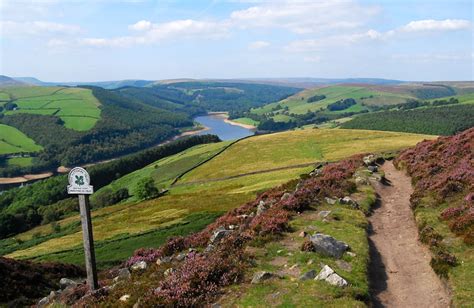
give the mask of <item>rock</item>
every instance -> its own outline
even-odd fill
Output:
[[[243,215],[239,215],[236,217],[246,219],[250,217],[250,216],[246,214],[241,214]]]
[[[368,183],[364,178],[360,177],[356,177],[355,181],[356,185],[367,185]]]
[[[172,257],[162,257],[157,259],[156,264],[159,265],[170,263],[172,261]]]
[[[255,215],[259,216],[260,215],[267,210],[265,206],[265,202],[264,201],[260,201],[260,202],[257,208],[257,214]]]
[[[176,271],[174,268],[169,268],[164,272],[164,276],[166,277],[170,275]]]
[[[284,193],[280,200],[283,201],[289,199],[291,196],[291,194],[287,192],[285,193]]]
[[[312,265],[314,262],[313,258],[312,260],[311,258],[307,263],[307,265]]]
[[[303,281],[313,279],[316,277],[316,271],[314,270],[310,270],[299,277],[299,280]]]
[[[215,248],[215,246],[211,244],[207,244],[209,245],[205,248],[204,253],[208,253],[214,250]]]
[[[255,217],[255,212],[251,212],[248,216],[250,217],[248,218],[252,218]]]
[[[299,190],[303,187],[303,182],[300,181],[296,186],[295,191],[295,192]]]
[[[332,211],[320,211],[318,214],[319,217],[323,218],[327,218],[331,212]]]
[[[300,237],[304,237],[303,238],[307,236],[307,232],[303,231],[301,231],[298,236]]]
[[[260,272],[255,273],[251,282],[252,284],[256,284],[269,279],[273,278],[275,275],[272,273],[264,271],[260,271]]]
[[[345,253],[348,253],[346,254],[352,257],[356,257],[357,255],[354,253],[349,251]]]
[[[356,209],[360,208],[359,207],[358,203],[350,198],[351,197],[345,196],[347,197],[342,198],[339,200],[341,204],[344,204],[349,205],[354,208]]]
[[[378,167],[376,166],[371,166],[373,165],[369,166],[368,165],[368,170],[371,172],[377,172],[378,171]]]
[[[309,238],[313,245],[316,252],[339,259],[343,254],[349,247],[346,243],[339,241],[328,235],[326,235],[321,233],[317,233]]]
[[[143,300],[139,299],[138,300],[133,306],[133,308],[138,308],[142,307],[142,301]]]
[[[147,263],[144,261],[140,261],[138,262],[137,262],[131,266],[131,270],[134,271],[145,270],[147,267]]]
[[[66,278],[61,278],[59,282],[60,288],[63,289],[64,289],[70,286],[74,286],[78,283],[73,280]]]
[[[337,201],[337,200],[330,198],[326,197],[325,199],[326,203],[331,204],[329,205],[334,205]]]
[[[119,268],[118,274],[113,280],[114,283],[116,283],[123,280],[130,279],[131,275],[130,270],[129,272],[128,268],[121,268],[120,270]]]
[[[337,260],[336,263],[338,266],[340,268],[345,271],[350,272],[352,271],[352,265],[349,263],[345,261],[341,260]]]
[[[235,230],[239,227],[236,225],[229,225],[228,228],[230,230]]]
[[[214,232],[215,233],[211,236],[210,240],[210,244],[214,245],[215,244],[221,241],[225,236],[229,235],[232,231],[232,230],[219,229]]]
[[[298,264],[295,264],[289,268],[289,270],[293,270],[297,268],[298,266]]]
[[[333,269],[328,266],[329,265],[324,265],[324,266],[317,276],[316,275],[315,280],[324,280],[328,278],[328,277],[334,273]]]
[[[186,254],[185,253],[181,253],[179,254],[174,258],[178,261],[182,261],[186,258]]]
[[[363,157],[363,161],[366,166],[369,166],[374,164],[376,160],[375,156],[371,154],[372,155],[370,155]]]
[[[43,307],[49,304],[50,301],[48,296],[43,298],[37,303],[38,308],[39,307]]]
[[[130,298],[132,296],[128,294],[124,294],[126,295],[121,296],[119,300],[123,302],[127,302]]]
[[[332,285],[340,287],[344,287],[348,285],[347,281],[337,274],[335,273],[334,273],[328,277],[325,281]]]
[[[324,266],[320,272],[315,278],[315,280],[324,280],[332,285],[343,287],[348,285],[347,281],[340,276],[336,273],[335,274],[334,270],[327,265],[324,265]]]

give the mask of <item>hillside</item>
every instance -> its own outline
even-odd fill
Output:
[[[0,75],[0,87],[4,87],[19,86],[25,85],[27,84],[20,81],[14,79],[4,75]]]
[[[126,188],[133,194],[134,186],[139,180],[151,176],[155,178],[157,187],[169,189],[169,193],[159,198],[146,201],[136,201],[136,196],[128,201],[94,211],[93,216],[96,242],[98,246],[97,257],[99,264],[104,266],[112,264],[124,258],[141,245],[153,245],[150,240],[165,227],[171,235],[175,232],[182,233],[180,226],[197,215],[203,218],[212,217],[252,199],[256,193],[285,182],[313,169],[316,162],[340,160],[353,154],[370,151],[395,151],[412,145],[431,136],[381,132],[341,130],[305,130],[252,137],[233,144],[216,157],[187,173],[171,187],[168,182],[181,171],[173,168],[180,165],[189,166],[205,159],[225,144],[202,145],[159,161],[112,183],[99,191],[98,195],[104,191]],[[78,216],[72,216],[58,222],[64,232],[55,233],[50,224],[43,225],[15,237],[25,243],[19,245],[7,240],[2,245],[9,245],[9,257],[33,258],[40,260],[61,260],[65,262],[83,263],[82,249],[79,245],[81,237],[78,224]],[[122,248],[111,257],[110,251],[116,249],[118,244]],[[258,163],[251,157],[259,157]]]

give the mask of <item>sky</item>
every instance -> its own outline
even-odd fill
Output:
[[[390,1],[360,0],[281,0],[269,1],[247,0],[182,1],[114,0],[45,0],[37,1],[15,0],[0,0],[0,74],[15,77],[32,76],[44,81],[97,81],[131,79],[218,78],[288,78],[292,77],[347,78],[367,77],[419,81],[473,80],[474,60],[473,5],[471,0],[436,0],[422,1],[394,0]]]

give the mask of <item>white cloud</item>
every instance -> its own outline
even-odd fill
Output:
[[[351,0],[315,1],[297,1],[287,0],[285,1],[272,1],[264,2],[246,9],[235,11],[231,13],[230,18],[231,23],[236,26],[242,28],[284,28],[298,34],[313,33],[336,29],[349,29],[358,27],[366,23],[368,19],[379,11],[379,8],[375,6],[363,6]]]
[[[319,56],[307,56],[303,58],[304,63],[305,62],[314,63],[319,63],[321,61],[321,57]]]
[[[395,54],[390,57],[395,60],[399,60],[405,62],[412,62],[417,63],[422,62],[427,63],[432,62],[447,61],[445,62],[460,61],[469,60],[470,57],[468,53],[423,53],[419,54]]]
[[[0,21],[0,32],[2,36],[9,37],[28,36],[51,35],[56,35],[61,34],[68,35],[80,33],[81,29],[78,25],[65,24],[45,21],[20,22],[11,21]]]
[[[132,30],[138,31],[142,31],[151,29],[152,25],[153,24],[149,21],[145,20],[141,20],[134,24],[129,26],[128,28]]]
[[[444,31],[463,30],[471,28],[471,22],[467,20],[459,19],[452,19],[438,20],[429,19],[425,20],[412,21],[398,29],[399,31],[408,32],[431,31]]]
[[[254,50],[261,49],[270,46],[270,43],[266,41],[257,41],[250,43],[248,46],[249,49]]]

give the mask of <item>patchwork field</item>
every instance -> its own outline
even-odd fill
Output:
[[[92,128],[100,117],[99,101],[93,96],[91,90],[80,88],[50,87],[20,87],[16,88],[6,88],[2,90],[2,97],[17,105],[15,110],[4,111],[5,115],[10,115],[20,113],[27,113],[47,115],[56,115],[64,121],[64,126],[79,131],[86,131]]]
[[[29,138],[19,130],[13,127],[2,124],[0,124],[0,154],[11,154],[27,152],[34,152],[38,151],[42,149],[42,147],[36,144],[33,140]]]
[[[179,235],[183,224],[191,223],[190,215],[203,215],[205,220],[253,199],[258,192],[288,181],[312,170],[312,164],[318,161],[337,160],[357,153],[375,151],[392,151],[411,146],[424,139],[431,139],[433,136],[371,131],[310,129],[254,137],[237,142],[215,157],[187,174],[170,189],[169,193],[160,198],[141,202],[131,201],[93,211],[94,236],[99,247],[117,247],[124,240],[124,245],[120,251],[122,257],[131,254],[136,247],[132,242],[145,242],[153,246],[150,234],[165,227],[171,236],[175,230]],[[43,225],[11,239],[0,241],[0,248],[8,247],[9,251],[8,256],[18,258],[34,258],[42,260],[60,260],[68,262],[82,263],[81,252],[81,234],[77,215],[58,222],[62,231],[57,233],[51,225]],[[226,143],[199,146],[159,161],[113,183],[109,188],[117,189],[126,185],[133,191],[133,183],[143,176],[153,176],[160,187],[168,185],[171,179],[180,171],[190,167],[219,151]],[[106,262],[110,256],[108,249],[100,248],[97,257],[102,265],[110,264]]]

